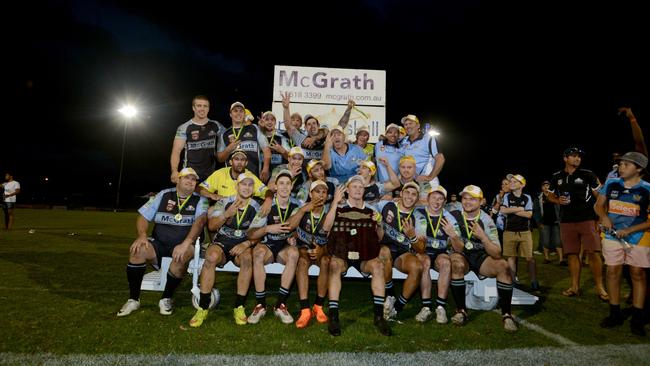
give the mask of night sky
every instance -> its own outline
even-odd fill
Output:
[[[142,116],[128,130],[122,190],[124,204],[133,207],[143,203],[137,196],[169,187],[169,156],[176,127],[192,117],[191,98],[204,93],[212,99],[210,117],[228,125],[228,105],[238,99],[256,114],[271,107],[274,64],[387,70],[387,120],[394,123],[409,112],[437,123],[440,149],[448,159],[440,179],[447,190],[458,191],[470,183],[481,185],[490,197],[498,190],[501,177],[510,172],[522,173],[528,180],[527,192],[538,191],[540,181],[563,167],[562,151],[572,144],[587,150],[583,165],[603,177],[609,169],[611,152],[633,149],[630,125],[617,117],[617,106],[631,106],[648,137],[650,119],[648,57],[648,21],[640,6],[617,1],[617,5],[572,5],[567,2],[516,2],[448,1],[444,2],[378,1],[319,2],[315,11],[311,2],[267,2],[263,5],[239,1],[220,4],[147,1],[142,2],[52,1],[6,8],[3,28],[6,50],[3,88],[9,88],[2,132],[0,171],[11,170],[24,187],[18,202],[112,207],[114,201],[120,162],[123,125],[116,111],[124,100],[136,101]]]

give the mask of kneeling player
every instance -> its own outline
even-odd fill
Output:
[[[517,326],[511,314],[511,302],[513,290],[512,277],[506,260],[501,257],[501,249],[498,237],[496,226],[490,217],[480,209],[480,203],[483,196],[482,190],[478,186],[468,185],[461,192],[463,211],[453,211],[452,214],[456,219],[460,228],[463,246],[452,243],[454,251],[451,255],[452,269],[451,289],[457,308],[456,314],[452,317],[452,322],[457,325],[464,325],[468,318],[465,306],[465,294],[466,288],[464,275],[471,270],[478,275],[497,279],[497,289],[504,327],[506,331],[512,332],[517,331]]]
[[[331,256],[329,267],[329,333],[335,336],[341,335],[341,330],[339,318],[339,297],[341,289],[341,277],[351,265],[365,275],[372,275],[371,286],[373,295],[374,311],[374,323],[382,335],[390,336],[392,332],[383,316],[383,307],[385,299],[384,276],[384,263],[377,257],[372,259],[359,262],[358,253],[356,259],[348,253],[347,258],[340,258],[335,255]],[[373,220],[380,221],[382,216],[375,210],[365,204],[363,200],[364,192],[364,181],[362,176],[358,175],[350,178],[347,184],[348,200],[339,207],[344,208],[348,207],[361,209],[365,213],[372,216]],[[337,190],[330,210],[327,215],[323,226],[325,231],[330,231],[337,215],[336,207],[343,200],[345,189],[341,185]],[[349,237],[344,234],[340,240],[354,240],[357,233],[355,228]],[[378,239],[383,237],[383,229],[380,225],[376,225]],[[338,244],[332,242],[332,237],[330,232],[330,242],[327,246]]]
[[[129,298],[116,315],[120,317],[128,315],[140,307],[139,299],[141,286],[147,262],[154,263],[158,269],[164,256],[171,256],[173,260],[167,273],[167,281],[159,305],[161,315],[169,315],[173,313],[173,308],[171,299],[174,291],[180,283],[186,270],[187,265],[194,255],[194,242],[201,232],[206,221],[207,200],[194,192],[198,177],[197,173],[191,168],[185,168],[179,173],[176,188],[167,189],[160,192],[152,199],[139,209],[139,215],[136,222],[138,237],[133,243],[130,248],[129,262],[126,269],[130,292]],[[151,238],[147,238],[148,223],[154,221],[154,226]]]
[[[208,310],[211,299],[211,293],[215,279],[215,266],[223,267],[230,260],[240,268],[237,281],[237,295],[233,313],[236,324],[241,325],[247,324],[247,318],[245,314],[244,305],[252,277],[252,256],[251,249],[255,243],[247,239],[247,231],[251,228],[259,228],[261,221],[257,216],[260,207],[251,197],[253,193],[254,180],[251,173],[243,173],[237,177],[237,195],[225,198],[217,202],[215,211],[210,215],[208,226],[211,231],[218,231],[213,242],[206,251],[205,259],[200,276],[200,292],[199,309],[190,321],[190,327],[200,327],[208,314]]]

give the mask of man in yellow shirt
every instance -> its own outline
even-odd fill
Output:
[[[251,172],[246,167],[248,162],[248,158],[246,152],[240,149],[236,149],[230,154],[229,161],[230,166],[219,169],[210,175],[205,181],[200,184],[200,194],[215,201],[225,197],[235,196],[237,193],[237,178],[240,174],[245,173],[250,174],[253,178],[253,196],[264,199],[267,192],[267,187]]]

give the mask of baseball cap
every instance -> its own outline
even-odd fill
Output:
[[[299,146],[293,146],[288,153],[289,158],[290,157],[296,154],[302,155],[304,159],[304,155],[305,156],[303,149]]]
[[[276,117],[272,111],[266,111],[262,114],[262,118],[265,118],[269,116],[273,117],[273,119],[276,119]]]
[[[198,175],[193,168],[189,167],[186,167],[181,170],[178,175],[179,178],[190,175],[192,175],[196,177],[196,179],[200,179]]]
[[[229,110],[231,111],[236,107],[240,107],[245,110],[246,109],[243,103],[237,101],[233,103],[232,103]]]
[[[323,164],[323,161],[321,160],[313,159],[309,161],[306,167],[307,172],[309,175],[314,166],[320,163],[321,164]]]
[[[371,176],[375,174],[377,169],[375,164],[371,161],[366,160],[362,160],[358,162],[361,166],[365,166],[366,167],[370,170]]]
[[[239,183],[243,181],[244,180],[249,179],[253,181],[253,182],[255,181],[254,177],[251,173],[247,172],[246,172],[239,174],[237,178],[237,183]]]
[[[517,180],[519,182],[525,186],[526,184],[526,179],[522,176],[519,174],[508,174],[506,177],[508,180],[513,179]]]
[[[237,148],[231,152],[229,156],[229,160],[230,159],[235,155],[239,153],[240,153],[247,157],[246,158],[248,157],[246,151],[243,150],[239,148]]]
[[[326,187],[327,189],[327,185],[324,181],[320,180],[317,180],[311,183],[309,191],[311,192],[312,191],[317,187],[321,185]]]
[[[402,191],[403,191],[408,188],[415,188],[419,194],[420,190],[420,188],[418,184],[414,182],[409,182],[405,184],[404,185],[401,190]]]
[[[400,126],[396,124],[392,123],[387,126],[386,125],[385,131],[387,131],[392,128],[394,128],[398,130],[398,134],[399,132],[399,130],[401,126]]]
[[[364,126],[359,127],[356,131],[356,135],[359,135],[359,133],[364,132],[368,133],[369,135],[369,130],[367,126],[364,125]]]
[[[565,148],[564,155],[566,157],[576,154],[580,156],[581,157],[583,157],[585,153],[584,151],[576,147],[570,147],[566,149]]]
[[[251,123],[254,119],[254,117],[249,109],[245,109],[245,120],[247,121],[251,121]]]
[[[404,155],[406,156],[401,157],[399,161],[400,164],[405,161],[410,161],[414,163],[415,165],[416,161],[415,158],[413,156],[409,155]]]
[[[420,122],[417,116],[413,115],[414,114],[410,114],[406,116],[404,116],[401,120],[401,122],[403,125],[406,120],[411,120],[417,122],[419,124]]]
[[[483,193],[481,189],[477,186],[473,185],[467,185],[460,193],[460,197],[464,194],[468,194],[473,197],[475,198],[479,198],[479,199],[483,198]]]
[[[286,169],[282,169],[275,177],[274,182],[275,180],[276,184],[280,177],[284,176],[289,178],[291,180],[292,178],[291,173],[290,171]]]
[[[428,195],[432,193],[437,192],[441,193],[445,198],[446,200],[447,196],[447,191],[443,186],[439,185],[435,186],[431,186],[427,191],[427,193]]]
[[[335,126],[333,126],[330,130],[330,134],[335,131],[337,131],[341,132],[344,136],[345,137],[347,135],[345,131],[341,126],[337,125]]]
[[[544,180],[542,183],[542,185],[547,184],[551,185],[550,184],[550,181],[548,180]]]
[[[362,185],[366,185],[365,184],[363,177],[360,175],[354,175],[348,179],[346,183],[346,187],[351,183],[354,181],[359,181]]]
[[[648,162],[648,158],[644,155],[638,152],[627,152],[619,159],[626,161],[628,161],[634,163],[643,169],[647,167]]]

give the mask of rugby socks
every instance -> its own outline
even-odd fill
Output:
[[[202,293],[201,291],[200,296],[199,303],[199,307],[204,310],[208,310],[211,300],[211,292],[207,293]]]
[[[261,304],[262,306],[266,308],[267,304],[266,303],[266,290],[258,292],[257,290],[255,293],[257,304]]]
[[[339,304],[338,300],[332,300],[330,299],[328,303],[329,305],[329,317],[331,318],[338,319],[339,311]]]
[[[309,306],[309,301],[306,297],[306,299],[300,299],[300,309],[309,309],[310,305]]]
[[[140,294],[140,289],[142,282],[146,269],[146,263],[134,264],[129,262],[126,269],[130,292],[130,299],[139,300]]]
[[[617,318],[617,319],[621,317],[620,304],[618,305],[613,305],[611,304],[609,305],[610,309],[610,316]]]
[[[440,306],[446,309],[447,304],[447,300],[446,298],[442,298],[438,296],[436,299],[436,307],[439,306]]]
[[[275,307],[277,308],[281,305],[279,304],[284,304],[286,305],[290,292],[290,290],[280,286],[280,287],[278,291],[278,298]]]
[[[317,305],[322,307],[324,305],[325,297],[317,295],[314,305]]]
[[[168,271],[167,274],[167,278],[165,287],[161,298],[171,298],[182,280],[182,277],[178,278]]]
[[[244,306],[244,304],[246,299],[246,295],[241,295],[237,294],[236,297],[236,299],[235,306],[233,307],[237,308],[240,306]]]
[[[431,309],[432,305],[431,307],[432,303],[431,298],[422,298],[422,307],[426,307],[430,309]]]
[[[497,291],[499,298],[499,304],[501,308],[502,315],[511,314],[511,302],[513,291],[513,285],[504,283],[497,280]]]
[[[392,280],[391,280],[385,283],[385,290],[386,296],[390,296],[395,297],[394,285]]]
[[[410,300],[406,298],[401,294],[398,298],[396,303],[395,304],[395,308],[396,312],[400,313],[408,302]]]
[[[374,304],[373,308],[375,317],[383,317],[383,308],[385,300],[385,297],[373,295],[373,304]]]
[[[465,302],[466,284],[464,278],[462,279],[451,279],[451,291],[458,310],[465,310],[466,304],[465,306]]]

